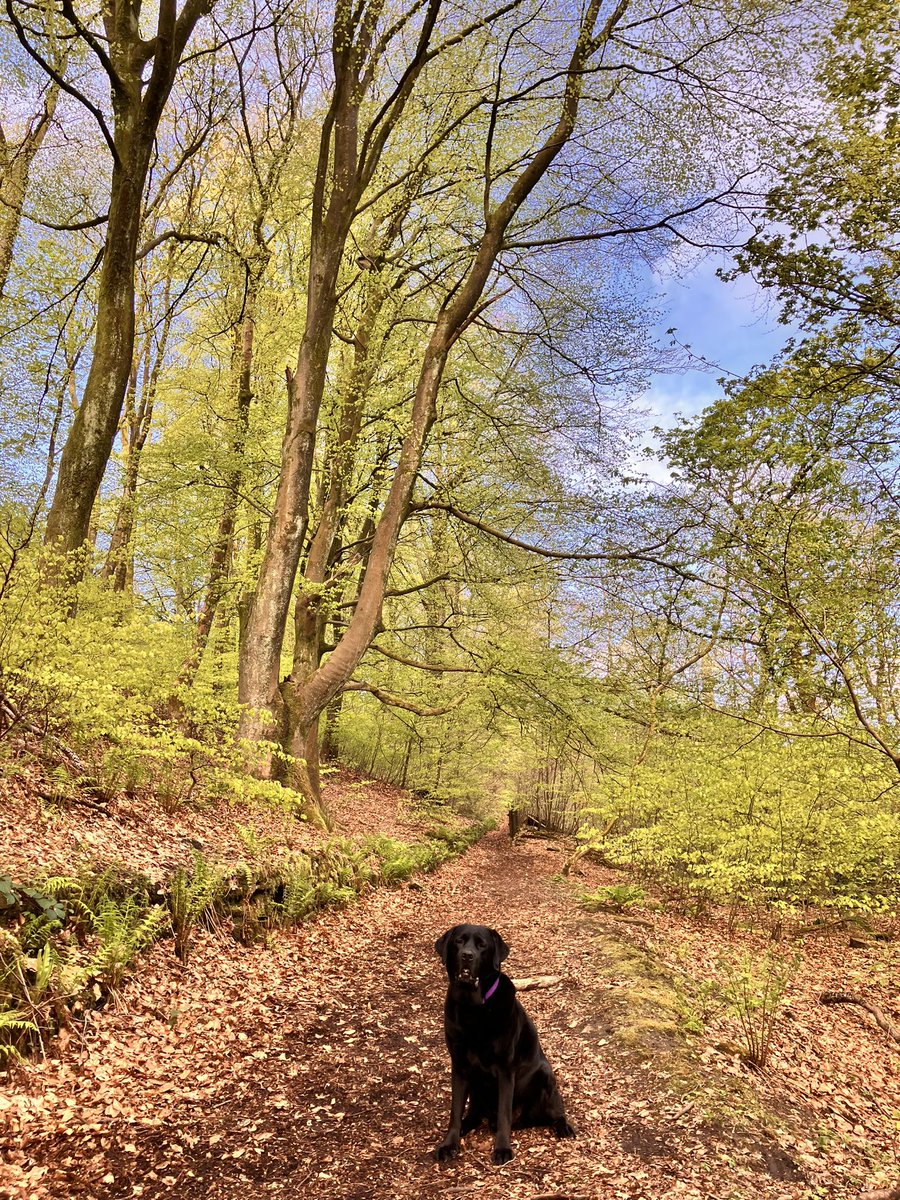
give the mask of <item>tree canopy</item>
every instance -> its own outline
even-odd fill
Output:
[[[360,4],[165,2],[151,11],[124,0],[105,5],[6,2],[0,166],[0,378],[3,395],[1,685],[17,721],[45,720],[93,753],[99,771],[152,776],[189,765],[211,786],[296,795],[307,816],[324,824],[319,764],[336,753],[399,781],[462,799],[480,791],[552,810],[629,856],[726,856],[726,823],[755,788],[799,826],[852,795],[882,832],[896,822],[897,724],[897,20],[893,5],[844,2],[822,8],[772,0],[588,0],[579,6],[510,0],[488,7],[436,0],[373,0]],[[723,274],[750,273],[797,330],[782,356],[727,384],[706,412],[661,432],[664,485],[640,474],[641,396],[652,373],[679,367],[658,339],[648,272],[724,254]],[[669,768],[705,788],[704,822],[689,831],[681,798],[659,802]],[[737,754],[751,782],[738,786],[719,765]],[[775,794],[771,781],[789,762],[796,783]]]

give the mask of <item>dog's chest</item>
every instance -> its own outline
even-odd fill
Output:
[[[515,1011],[502,1013],[485,1013],[481,1008],[448,1013],[447,1031],[447,1042],[451,1055],[460,1067],[491,1073],[515,1059],[519,1028]]]

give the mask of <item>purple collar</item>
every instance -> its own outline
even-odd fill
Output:
[[[484,995],[483,999],[483,1003],[485,1003],[491,998],[498,988],[500,976],[498,975],[494,982]]]

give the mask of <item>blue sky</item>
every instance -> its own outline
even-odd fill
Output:
[[[656,331],[660,344],[669,345],[667,330],[674,327],[676,339],[709,365],[697,361],[696,366],[653,375],[648,389],[637,400],[637,408],[646,411],[646,427],[672,425],[677,415],[692,417],[721,395],[718,378],[745,375],[752,366],[767,363],[778,353],[795,330],[779,324],[777,306],[746,276],[725,284],[716,275],[717,267],[728,264],[725,258],[706,259],[676,273],[665,268],[651,276],[660,315]],[[665,479],[666,472],[660,466],[647,472],[654,478]]]
[[[716,270],[726,259],[703,260],[689,271],[676,276],[669,273],[654,276],[658,306],[661,311],[657,332],[661,343],[668,343],[667,330],[674,327],[678,341],[690,346],[692,352],[709,363],[707,368],[698,362],[695,369],[655,375],[642,401],[658,415],[662,423],[669,423],[676,411],[686,416],[697,413],[721,393],[716,381],[722,376],[744,375],[752,366],[770,361],[784,345],[793,330],[777,323],[777,307],[748,277],[724,284],[716,275]]]

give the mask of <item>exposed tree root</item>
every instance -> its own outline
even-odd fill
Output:
[[[871,1014],[880,1028],[900,1044],[900,1028],[886,1016],[882,1009],[876,1004],[852,993],[826,991],[820,995],[821,1004],[832,1004],[845,1003],[860,1006]],[[891,1200],[896,1196],[900,1199],[900,1190],[891,1194]]]

